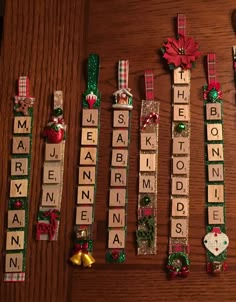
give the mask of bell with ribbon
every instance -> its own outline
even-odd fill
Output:
[[[87,241],[75,245],[72,257],[70,259],[71,262],[75,265],[86,267],[92,267],[92,264],[95,263],[95,260],[89,251],[88,252],[89,245]]]

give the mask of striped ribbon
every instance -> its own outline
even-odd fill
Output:
[[[129,61],[127,60],[119,60],[118,73],[118,85],[119,89],[126,88],[128,88],[128,83],[129,67]]]
[[[178,14],[177,17],[177,27],[178,35],[182,35],[185,36],[186,34],[186,16],[183,14]]]
[[[144,78],[145,76],[145,88],[146,100],[154,100],[154,93],[153,74],[152,70],[146,70],[145,73]]]

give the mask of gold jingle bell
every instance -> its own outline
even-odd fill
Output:
[[[81,266],[83,264],[84,267],[92,267],[92,264],[95,263],[95,259],[93,257],[90,252],[86,253],[79,251],[79,252],[73,255],[70,259],[71,262],[75,265]]]
[[[81,257],[82,253],[81,251],[79,252],[78,253],[73,255],[70,259],[71,262],[76,265],[80,266],[82,263]]]

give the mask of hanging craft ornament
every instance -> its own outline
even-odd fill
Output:
[[[76,218],[74,230],[74,245],[70,259],[71,263],[78,266],[86,267],[90,268],[95,261],[92,255],[93,249],[93,230],[96,195],[96,182],[98,163],[98,151],[100,122],[100,111],[101,95],[97,88],[99,68],[99,56],[95,54],[91,54],[88,59],[88,78],[87,89],[83,96],[82,122],[81,143],[80,152],[79,173],[77,191],[77,197]]]
[[[113,106],[113,126],[112,149],[112,154],[110,176],[109,206],[108,215],[108,248],[106,252],[106,261],[110,263],[121,263],[125,261],[125,250],[127,226],[127,217],[128,189],[128,152],[130,133],[130,125],[132,105],[132,95],[128,86],[129,64],[128,60],[120,60],[118,68],[118,90],[113,94],[115,99]]]
[[[207,193],[206,202],[208,221],[206,229],[207,233],[203,240],[204,245],[207,251],[207,272],[212,273],[218,273],[226,270],[226,265],[225,261],[227,256],[226,252],[229,242],[228,236],[225,234],[226,228],[225,203],[224,188],[224,170],[223,137],[223,117],[222,92],[220,89],[220,85],[216,79],[216,72],[215,68],[216,62],[216,56],[213,52],[207,55],[208,77],[208,84],[204,86],[203,92],[205,116],[205,130],[206,134],[205,151],[206,178],[206,189]]]
[[[32,139],[33,112],[34,98],[29,95],[29,79],[25,76],[20,76],[18,80],[18,94],[15,98],[13,135],[12,144],[11,169],[10,180],[10,190],[8,204],[8,215],[7,222],[6,243],[5,266],[4,282],[24,282],[25,280],[27,243],[28,229],[29,198],[30,194],[30,182]]]
[[[186,277],[189,273],[190,262],[189,257],[188,229],[189,221],[189,187],[190,165],[190,93],[191,68],[195,65],[196,60],[200,55],[198,43],[191,37],[186,36],[186,17],[182,14],[178,14],[177,19],[177,26],[178,34],[177,38],[169,38],[162,48],[163,56],[166,59],[170,69],[173,70],[173,101],[172,140],[172,165],[171,188],[171,216],[170,220],[171,226],[171,232],[169,240],[169,254],[167,267],[168,273],[171,278],[176,277]]]
[[[154,87],[153,72],[150,70],[146,70],[144,75],[145,79],[146,100],[142,101],[140,121],[140,140],[139,186],[139,191],[137,212],[138,220],[138,227],[136,232],[137,250],[138,255],[145,255],[156,254],[157,238],[157,187],[158,165],[158,141],[159,119],[159,102],[154,100]]]

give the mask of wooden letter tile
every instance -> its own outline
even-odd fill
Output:
[[[221,120],[222,116],[221,104],[219,103],[207,103],[206,106],[206,119],[209,120]]]
[[[189,154],[190,148],[189,142],[189,138],[183,137],[174,137],[173,140],[173,155],[178,155]]]
[[[14,136],[13,138],[12,153],[15,154],[29,154],[30,150],[30,137]]]
[[[190,119],[190,105],[175,105],[173,106],[174,112],[174,121],[189,121]]]
[[[8,273],[21,272],[23,268],[23,253],[6,253],[5,262],[5,272]]]
[[[26,117],[21,117],[15,116],[14,119],[14,134],[29,134],[31,131],[31,120],[32,118],[28,116]]]
[[[80,168],[79,166],[79,177],[78,184],[81,185],[94,185],[95,183],[96,170],[95,169],[96,167],[87,166],[85,167],[81,166]]]
[[[112,149],[112,161],[111,165],[115,167],[127,167],[128,157],[128,150],[126,149]]]
[[[175,69],[174,70],[174,84],[190,84],[190,70],[188,69],[184,70],[180,67],[179,67]]]
[[[8,213],[8,228],[20,228],[25,226],[25,210],[9,210]]]
[[[224,179],[224,173],[223,164],[209,164],[208,167],[208,181],[223,181]]]
[[[12,198],[23,197],[27,197],[28,193],[28,179],[15,179],[10,181],[10,197]]]
[[[42,190],[42,196],[41,205],[44,207],[58,207],[60,203],[61,199],[61,193],[60,186],[58,185],[43,185]]]
[[[94,202],[94,186],[78,186],[77,197],[77,204],[93,204]]]
[[[223,184],[215,185],[208,184],[207,186],[208,196],[208,202],[217,202],[221,203],[224,202],[224,186]]]
[[[47,143],[45,145],[45,161],[61,161],[63,156],[64,150],[64,142],[62,142],[57,144]]]
[[[24,248],[24,231],[7,231],[6,246],[6,250],[23,250]]]
[[[19,176],[28,175],[28,158],[12,158],[11,161],[11,175],[14,176]]]
[[[187,223],[187,219],[178,219],[172,218],[171,221],[171,237],[174,238],[185,238],[187,235],[187,227],[188,229]]]
[[[183,86],[175,85],[173,89],[173,95],[174,93],[173,100],[174,98],[174,103],[179,103],[183,104],[184,103],[189,103],[190,101],[190,86],[188,85]]]
[[[127,110],[114,110],[113,113],[113,127],[118,128],[116,127],[127,128],[129,127],[129,111]]]
[[[125,248],[125,230],[121,229],[117,229],[119,230],[109,230],[108,239],[108,248]]]
[[[98,143],[98,129],[96,128],[82,128],[81,140],[81,144],[84,145],[97,145]]]
[[[172,216],[176,217],[180,217],[184,216],[184,217],[189,215],[189,199],[185,198],[173,198],[172,201]]]
[[[156,167],[157,163],[156,154],[150,153],[146,153],[144,154],[140,154],[140,171],[150,171],[148,172],[154,171],[158,168]]]
[[[177,175],[184,174],[189,174],[189,157],[185,156],[179,156],[177,157],[173,157],[172,160],[172,173]]]
[[[216,141],[221,140],[223,139],[222,130],[222,124],[207,124],[207,139],[208,141],[212,141],[214,140]]]
[[[76,225],[89,225],[93,223],[93,207],[91,206],[78,206],[76,209]]]
[[[126,189],[120,188],[122,189],[111,188],[109,192],[109,206],[112,207],[119,207],[123,206],[124,208],[126,201]]]
[[[142,133],[140,134],[141,138],[140,136],[141,146],[141,150],[156,150],[157,148],[157,139],[158,139],[156,134],[154,133]]]
[[[222,161],[224,160],[223,151],[223,144],[209,144],[207,145],[208,153],[208,161]]]
[[[188,195],[188,187],[189,180],[188,178],[180,177],[172,177],[172,195]]]
[[[156,191],[156,187],[157,183],[155,176],[149,175],[144,175],[140,174],[139,177],[139,192],[142,193],[155,193]]]
[[[95,147],[81,147],[80,150],[80,165],[96,165],[97,161],[97,148]]]
[[[61,166],[53,163],[44,163],[43,178],[43,183],[46,184],[57,184],[61,182]]]
[[[109,209],[109,212],[108,227],[124,227],[125,225],[125,210],[123,209]]]
[[[127,170],[122,168],[118,168],[118,169],[113,168],[112,170],[111,168],[111,172],[110,185],[113,186],[126,186],[127,184]]]
[[[94,127],[98,126],[98,109],[83,109],[82,112],[82,126],[89,126]]]
[[[112,143],[112,147],[128,147],[129,138],[129,134],[128,130],[122,129],[123,130],[119,130],[113,129]]]
[[[211,224],[224,224],[224,211],[223,206],[211,206],[213,207],[208,207],[208,223]]]

